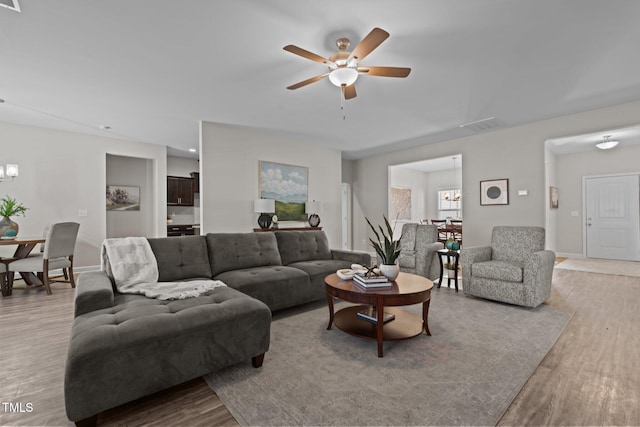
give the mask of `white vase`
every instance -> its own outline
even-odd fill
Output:
[[[451,270],[447,269],[445,270],[447,273],[447,277],[451,278],[455,278],[455,270]]]
[[[388,279],[388,280],[393,281],[396,279],[399,274],[400,270],[400,268],[398,264],[383,264],[379,266],[380,272],[380,273]]]

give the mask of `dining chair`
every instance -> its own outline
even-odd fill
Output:
[[[462,245],[462,220],[458,220],[450,219],[450,224],[452,231],[451,235],[452,239],[458,242],[461,247]]]
[[[21,259],[16,260],[8,264],[7,285],[9,294],[11,294],[15,272],[36,272],[42,281],[48,295],[52,295],[49,276],[49,270],[62,269],[66,280],[75,288],[75,283],[73,273],[73,257],[79,224],[74,222],[61,222],[52,224],[47,232],[45,246],[42,254],[38,254]]]
[[[448,233],[446,230],[446,220],[431,219],[431,223],[432,225],[436,225],[438,228],[438,237],[437,241],[440,242],[445,243],[448,239]]]
[[[6,265],[2,263],[0,263],[0,284],[2,296],[7,296],[8,294],[7,282]]]

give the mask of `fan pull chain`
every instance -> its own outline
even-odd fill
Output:
[[[345,106],[345,98],[344,93],[345,95],[345,90],[346,86],[342,84],[340,94],[340,100],[341,102],[340,106],[343,119],[344,120],[346,120],[346,114],[344,106]]]

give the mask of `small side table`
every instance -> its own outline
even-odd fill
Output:
[[[460,251],[458,250],[441,249],[436,252],[438,256],[440,264],[440,273],[438,285],[437,287],[440,288],[443,280],[444,265],[443,258],[446,257],[446,263],[450,263],[452,258],[454,259],[454,263],[455,269],[454,278],[455,291],[458,292],[458,275],[459,261]],[[451,277],[447,277],[447,287],[450,287]]]

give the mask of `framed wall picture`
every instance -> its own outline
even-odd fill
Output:
[[[106,190],[106,211],[140,211],[140,187],[136,186],[107,185]]]
[[[550,208],[553,209],[558,209],[559,197],[558,188],[553,186],[550,186],[550,192],[549,190],[550,198]]]
[[[508,179],[496,179],[494,180],[490,180],[480,181],[480,205],[509,205],[508,183]]]
[[[305,204],[308,199],[308,167],[283,164],[265,161],[259,161],[259,198],[270,199],[275,200],[275,213],[278,217],[278,221],[307,221],[307,215],[305,212]]]

